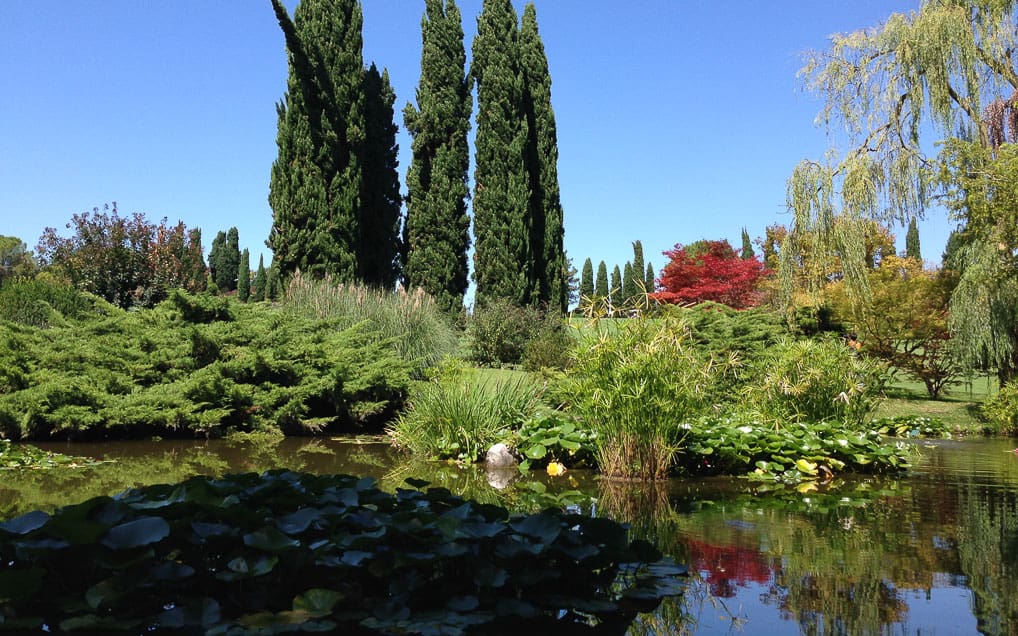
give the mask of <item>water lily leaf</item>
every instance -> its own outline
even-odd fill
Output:
[[[467,536],[475,538],[490,538],[495,536],[504,531],[506,526],[501,523],[469,522],[461,525],[460,528]]]
[[[220,536],[230,534],[235,530],[234,527],[224,524],[217,523],[199,522],[195,521],[191,523],[191,528],[198,537],[203,540],[213,536]]]
[[[567,450],[573,451],[580,450],[581,446],[580,442],[575,441],[565,438],[560,438],[559,445],[563,448]]]
[[[544,445],[536,444],[529,447],[524,451],[524,455],[529,458],[534,460],[541,459],[548,453],[547,449]]]
[[[445,607],[450,610],[458,612],[468,612],[476,609],[479,605],[479,601],[477,597],[473,595],[462,595],[464,596],[451,597],[446,603]]]
[[[152,580],[163,581],[175,581],[190,577],[195,573],[194,568],[188,565],[174,562],[164,562],[153,567],[150,571],[149,576]]]
[[[115,526],[109,530],[100,543],[112,549],[117,550],[129,549],[158,542],[168,536],[170,532],[170,527],[166,520],[160,517],[143,517]]]
[[[424,488],[430,484],[429,481],[411,477],[404,479],[404,482],[416,489],[420,490]]]
[[[279,519],[277,523],[278,529],[284,533],[290,535],[298,534],[305,531],[312,523],[322,518],[322,510],[312,507],[305,507],[294,512]]]
[[[364,551],[352,550],[347,550],[340,559],[344,564],[355,567],[359,566],[363,561],[373,556],[373,553]]]
[[[43,526],[50,519],[50,515],[42,511],[36,510],[0,524],[0,529],[8,532],[12,534],[23,535],[33,531]]]
[[[536,617],[539,613],[537,608],[528,602],[516,599],[506,598],[501,598],[496,602],[495,611],[498,616],[514,616],[527,619]]]
[[[544,543],[549,543],[557,537],[563,528],[558,516],[550,514],[540,513],[539,514],[531,515],[520,520],[510,523],[510,527],[517,532],[536,538]]]
[[[99,582],[89,587],[85,594],[85,600],[92,609],[98,609],[103,602],[108,600],[113,601],[122,596],[125,591],[133,587],[130,583],[120,576],[115,576]]]
[[[293,611],[305,611],[311,618],[319,618],[331,614],[335,605],[344,598],[343,594],[334,590],[319,588],[313,588],[300,595],[296,596],[293,600]]]
[[[156,621],[160,627],[175,629],[198,626],[207,628],[219,621],[221,617],[220,607],[216,599],[205,598],[190,602],[182,606],[169,609],[156,616]]]
[[[20,570],[6,569],[0,570],[0,600],[14,600],[31,598],[41,587],[46,571],[37,567],[32,569]]]
[[[474,583],[479,586],[496,587],[502,587],[505,583],[508,577],[507,573],[504,569],[491,565],[484,565],[475,572],[474,579]]]
[[[281,552],[299,547],[300,541],[289,537],[274,528],[266,527],[251,533],[244,535],[243,540],[244,544],[250,547],[270,552]]]
[[[817,464],[810,462],[805,459],[800,459],[795,462],[795,466],[800,472],[811,475],[815,474],[817,470]]]

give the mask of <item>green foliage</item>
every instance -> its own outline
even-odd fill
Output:
[[[764,420],[770,422],[777,428],[796,422],[820,423],[830,420],[838,421],[851,428],[863,430],[867,416],[875,406],[886,378],[886,370],[880,365],[860,356],[838,339],[787,340],[770,347],[754,363],[753,377],[744,390],[745,398]]]
[[[46,469],[59,467],[68,468],[94,465],[100,462],[84,457],[75,457],[49,451],[44,451],[34,446],[23,444],[15,444],[8,440],[0,439],[0,470],[29,468],[34,469]]]
[[[108,315],[45,330],[25,327],[9,330],[0,351],[0,434],[12,438],[165,435],[192,436],[220,435],[230,429],[276,428],[288,432],[367,426],[384,420],[403,404],[410,369],[396,355],[389,342],[363,324],[352,325],[333,320],[311,320],[262,305],[231,304],[227,298],[206,296],[192,297],[179,292],[154,309],[126,312],[111,310]]]
[[[596,447],[596,433],[581,427],[578,423],[565,417],[560,413],[553,412],[539,415],[529,419],[515,432],[514,445],[524,457],[521,467],[525,470],[546,465],[548,462],[555,461],[571,467],[585,467],[594,465],[594,455]]]
[[[544,314],[524,347],[522,363],[524,369],[529,371],[554,370],[565,370],[571,362],[570,352],[575,344],[575,339],[564,319],[556,312],[550,312]]]
[[[921,261],[922,259],[920,239],[916,218],[914,216],[910,219],[906,237],[905,257]]]
[[[0,577],[0,600],[4,605],[4,629],[135,633],[167,630],[221,634],[332,632],[337,633],[482,633],[557,632],[592,621],[623,625],[639,611],[651,611],[663,597],[679,594],[684,571],[644,541],[629,541],[625,527],[603,518],[549,511],[527,516],[512,516],[503,508],[466,501],[444,489],[380,491],[372,480],[343,475],[322,476],[276,471],[211,479],[199,476],[180,483],[134,489],[114,498],[100,497],[48,514],[37,511],[0,524],[0,553],[6,565]],[[428,482],[408,481],[418,489]]]
[[[239,235],[236,227],[232,227],[226,232],[220,231],[212,242],[209,255],[209,269],[219,291],[224,293],[238,289],[241,260],[241,253],[239,247]]]
[[[579,291],[581,302],[586,302],[594,296],[595,292],[593,267],[591,259],[588,257],[584,262],[581,272],[580,284]]]
[[[285,38],[289,70],[285,97],[277,106],[277,157],[272,167],[269,188],[269,201],[273,211],[273,222],[267,244],[273,251],[273,268],[286,278],[298,271],[317,278],[329,273],[342,282],[354,281],[358,271],[357,254],[363,182],[362,153],[365,140],[365,109],[361,6],[356,0],[311,0],[298,4],[292,21],[282,1],[273,0],[273,8]]]
[[[982,407],[982,414],[989,422],[992,428],[999,434],[1013,435],[1018,434],[1018,381],[1011,381],[1003,386],[995,396],[984,403]]]
[[[463,310],[463,298],[468,286],[469,217],[467,213],[469,154],[467,141],[472,105],[471,82],[465,71],[466,57],[460,11],[453,1],[428,0],[422,27],[422,51],[420,80],[416,95],[417,106],[408,103],[403,111],[406,127],[412,138],[412,159],[407,175],[407,213],[403,238],[405,287],[422,288],[451,316],[459,316]]]
[[[357,285],[336,284],[329,276],[317,281],[297,273],[289,280],[283,305],[286,311],[308,318],[338,320],[345,324],[367,323],[390,343],[402,360],[409,364],[417,377],[423,377],[424,370],[434,365],[443,357],[453,351],[457,343],[457,336],[433,299],[418,288],[411,295],[401,288],[394,292]]]
[[[445,365],[432,379],[412,385],[408,399],[408,408],[387,431],[395,444],[418,456],[433,458],[452,458],[469,462],[477,461],[493,444],[509,439],[512,432],[533,416],[538,406],[538,389],[528,378],[499,382],[477,377],[457,366]]]
[[[595,288],[595,296],[602,299],[608,298],[609,294],[609,283],[607,269],[606,265],[604,261],[600,261],[598,267]]]
[[[865,473],[902,471],[909,466],[910,452],[904,444],[890,444],[884,441],[880,432],[874,430],[862,431],[838,422],[801,422],[787,425],[778,430],[766,423],[736,419],[708,419],[691,423],[687,439],[687,452],[680,456],[681,471],[687,474],[740,474],[752,473],[754,477],[793,483],[818,479],[828,480],[833,474],[848,471]]]
[[[260,302],[266,300],[266,295],[267,277],[266,270],[264,266],[264,256],[259,254],[259,262],[251,292],[251,300],[255,302]]]
[[[752,242],[746,229],[742,227],[741,238],[741,244],[740,257],[745,260],[747,260],[755,258],[755,254],[752,246]]]
[[[237,290],[238,290],[238,299],[242,302],[247,302],[250,296],[251,291],[250,270],[250,255],[249,251],[246,247],[241,254],[239,266]]]
[[[31,279],[10,279],[0,287],[0,319],[37,327],[57,326],[65,324],[65,320],[78,318],[91,310],[91,304],[82,294],[69,285],[41,278]]]
[[[470,349],[470,359],[483,366],[515,365],[523,362],[529,344],[545,327],[546,319],[540,310],[532,307],[521,307],[507,300],[497,299],[476,307],[468,322],[467,333]],[[545,345],[535,345],[545,351],[534,350],[534,362],[539,362],[539,358],[549,352]],[[561,319],[556,316],[554,320],[561,324]],[[547,338],[552,339],[554,335],[549,333]],[[549,329],[555,329],[549,322]]]
[[[555,389],[555,396],[564,401],[566,410],[597,435],[597,462],[601,471],[610,476],[659,479],[667,476],[686,433],[680,424],[708,411],[719,396],[717,392],[728,365],[712,360],[691,344],[687,327],[673,318],[657,320],[634,318],[616,325],[605,321],[596,322],[582,335],[576,348],[574,364]]]
[[[30,277],[34,276],[38,268],[35,257],[20,238],[9,236],[0,235],[0,286],[9,279],[23,277]]]
[[[909,415],[905,416],[888,417],[875,419],[871,422],[871,428],[880,434],[903,438],[943,438],[948,439],[952,437],[952,427],[938,418],[921,415]]]

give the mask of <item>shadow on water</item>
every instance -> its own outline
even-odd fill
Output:
[[[435,462],[407,463],[386,444],[371,440],[355,443],[338,439],[287,439],[276,443],[182,442],[176,441],[40,445],[50,450],[108,461],[92,468],[43,471],[5,471],[0,482],[0,517],[7,518],[35,509],[48,509],[144,484],[176,482],[196,474],[219,476],[231,472],[258,472],[279,467],[318,473],[348,473],[375,477],[385,490],[403,487],[407,476],[422,479],[466,497],[527,512],[554,505],[630,523],[633,536],[650,540],[693,572],[685,596],[666,600],[654,614],[640,615],[630,628],[629,634],[1018,634],[1018,455],[1012,452],[1014,440],[973,440],[927,443],[913,471],[905,478],[845,477],[812,489],[776,486],[739,479],[676,480],[658,484],[606,482],[585,471],[571,471],[558,479],[536,472],[523,478],[517,473],[488,473],[477,467]]]

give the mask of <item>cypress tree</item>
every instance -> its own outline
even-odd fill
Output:
[[[618,265],[615,265],[611,275],[609,294],[613,304],[620,304],[623,299],[623,286],[621,271]]]
[[[251,289],[250,280],[250,256],[249,251],[246,247],[241,254],[239,267],[237,288],[238,294],[238,299],[242,302],[247,302],[249,298]]]
[[[652,264],[648,262],[646,268],[645,284],[645,288],[647,293],[652,293],[656,290],[655,273]]]
[[[533,254],[536,300],[544,305],[566,311],[568,303],[568,286],[565,277],[564,223],[557,169],[558,156],[556,123],[551,101],[551,79],[545,50],[539,33],[535,6],[532,2],[526,5],[522,18],[519,43],[519,52],[524,81],[524,106],[528,129],[527,152],[526,156],[531,193],[530,200],[530,242]]]
[[[636,278],[633,266],[631,262],[626,262],[623,271],[622,296],[622,302],[627,304],[633,301],[636,297],[638,293],[638,289],[636,283]],[[642,266],[640,271],[642,275]]]
[[[641,294],[646,290],[644,273],[645,269],[644,257],[642,243],[639,239],[632,243],[634,257],[632,263],[632,271],[635,290],[634,294],[637,295]]]
[[[440,307],[449,314],[458,315],[463,309],[463,298],[468,286],[469,217],[467,213],[469,154],[467,139],[472,107],[471,82],[466,73],[466,57],[461,15],[453,0],[426,0],[426,13],[422,21],[422,48],[421,73],[416,95],[417,107],[408,103],[404,109],[404,123],[412,138],[412,159],[407,175],[407,216],[403,232],[403,261],[404,285],[409,288],[420,287],[433,296]]]
[[[362,183],[357,256],[359,278],[366,284],[387,289],[393,288],[398,277],[400,247],[399,242],[401,195],[399,191],[397,127],[394,121],[395,94],[391,86],[387,70],[380,73],[373,62],[364,74],[365,140],[362,155]]]
[[[585,261],[582,268],[581,273],[579,293],[581,298],[581,303],[585,299],[593,298],[595,289],[594,284],[594,276],[592,262],[589,256]]]
[[[746,229],[742,228],[741,236],[742,240],[741,257],[744,260],[754,259],[755,255],[750,237]]]
[[[219,231],[213,240],[210,247],[208,263],[209,274],[215,282],[219,268],[219,262],[225,249],[226,241],[226,233],[223,231]]]
[[[922,261],[919,233],[916,218],[912,217],[909,224],[906,236],[906,243],[905,254],[906,258],[912,258]]]
[[[280,278],[280,272],[274,261],[268,269],[265,294],[265,300],[269,301],[276,300],[282,295],[282,284]]]
[[[277,106],[277,138],[278,156],[271,170],[269,201],[273,211],[273,224],[267,244],[274,252],[272,268],[284,276],[298,270],[317,277],[329,273],[344,281],[353,280],[357,273],[356,252],[362,188],[361,154],[365,132],[362,53],[362,14],[358,0],[301,0],[292,21],[280,0],[271,0],[285,38],[289,65],[286,95]]]
[[[607,270],[605,262],[603,260],[599,262],[595,286],[595,294],[598,299],[607,299],[609,296],[609,284]]]
[[[240,263],[239,234],[236,227],[232,227],[225,233],[224,240],[220,243],[216,262],[215,279],[218,289],[222,292],[234,291],[237,287]]]
[[[490,299],[502,299],[521,306],[531,304],[537,297],[533,282],[535,263],[530,238],[530,185],[526,162],[528,129],[523,102],[523,76],[519,63],[517,17],[510,0],[484,0],[472,49],[471,74],[477,85],[478,104],[476,136],[473,209],[474,215],[474,276],[478,305]]]
[[[260,255],[253,286],[251,299],[256,302],[260,302],[266,300],[267,277],[266,270],[264,266],[264,262],[263,255]]]

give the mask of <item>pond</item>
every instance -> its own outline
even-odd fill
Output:
[[[519,509],[537,509],[550,505],[567,506],[631,523],[634,535],[650,540],[695,573],[683,598],[667,601],[655,613],[638,617],[629,634],[1018,634],[1018,457],[1014,440],[976,439],[920,443],[921,455],[906,478],[842,477],[827,484],[778,487],[740,479],[677,480],[656,485],[601,481],[586,471],[572,471],[557,479],[538,472],[524,479],[446,463],[406,463],[384,443],[335,439],[288,439],[276,444],[232,444],[225,442],[123,442],[100,444],[43,444],[44,449],[108,460],[99,466],[60,471],[4,471],[0,483],[0,518],[9,518],[35,508],[47,509],[143,484],[175,482],[192,475],[260,471],[279,466],[316,473],[345,473],[374,476],[386,490],[399,487],[412,475],[467,497]]]

